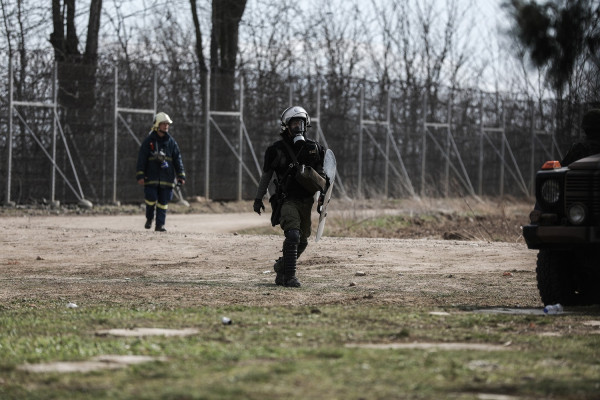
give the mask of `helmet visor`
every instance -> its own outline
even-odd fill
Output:
[[[289,121],[288,125],[290,132],[295,135],[304,133],[306,129],[306,124],[304,119],[298,118],[293,118]]]

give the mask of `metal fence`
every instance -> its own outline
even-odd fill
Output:
[[[33,82],[21,82],[20,90],[15,91],[12,68],[2,90],[5,95],[0,103],[3,131],[0,148],[5,160],[0,167],[4,202],[26,203],[58,200],[66,204],[88,199],[94,203],[139,202],[143,195],[135,179],[135,165],[140,142],[149,132],[154,112],[166,111],[174,121],[171,130],[181,149],[188,178],[184,194],[219,200],[253,199],[266,147],[278,138],[280,112],[291,104],[303,105],[314,119],[308,134],[333,150],[338,162],[338,194],[353,197],[462,196],[531,196],[535,171],[547,159],[559,158],[579,134],[578,122],[586,106],[548,100],[534,102],[514,95],[442,88],[410,87],[401,83],[384,88],[377,82],[331,77],[293,77],[240,70],[235,87],[235,105],[233,110],[214,110],[203,104],[198,72],[194,65],[180,65],[176,70],[150,64],[116,64],[102,61],[94,77],[94,102],[80,100],[87,108],[62,107],[58,100],[56,65],[49,62]]]

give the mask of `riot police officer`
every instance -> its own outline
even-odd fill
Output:
[[[270,199],[272,210],[272,226],[280,224],[285,236],[283,244],[283,256],[276,261],[274,268],[276,275],[275,284],[288,287],[300,287],[301,285],[296,276],[297,259],[306,249],[311,231],[311,212],[317,191],[321,192],[320,201],[323,197],[322,193],[325,185],[325,175],[323,170],[324,150],[320,144],[306,137],[307,128],[310,127],[310,118],[304,107],[295,106],[285,109],[281,115],[280,139],[268,147],[265,153],[263,170],[252,209],[260,215],[265,208],[263,200],[273,176],[276,190]],[[308,182],[299,175],[307,170],[311,172]]]

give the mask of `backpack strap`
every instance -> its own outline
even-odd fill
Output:
[[[284,140],[282,141],[288,153],[292,159],[293,163],[297,165],[299,164],[297,158],[297,157],[290,145]]]

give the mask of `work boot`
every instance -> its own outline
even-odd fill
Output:
[[[152,224],[152,219],[147,219],[145,225],[144,224],[145,229],[150,229]]]
[[[290,230],[285,232],[286,239],[284,240],[283,247],[283,262],[284,266],[283,271],[283,286],[288,287],[300,287],[301,285],[296,276],[298,249],[300,235],[298,230]]]
[[[288,277],[285,278],[285,281],[284,286],[287,287],[301,287],[301,283],[300,283],[295,275]]]
[[[283,272],[284,266],[283,257],[279,257],[273,266],[275,273],[276,273],[275,284],[280,286],[284,286],[284,276]]]
[[[286,285],[285,283],[283,269],[284,271],[284,264],[283,257],[279,257],[276,261],[273,267],[276,273],[275,284],[280,286],[284,286],[299,287],[301,283],[294,277],[296,282],[292,285]],[[298,244],[297,254],[297,258],[299,258],[306,248],[308,244],[306,242]]]
[[[307,248],[308,244],[307,242],[300,242],[298,246],[297,253],[297,259],[299,259],[301,255],[305,250]]]
[[[165,227],[163,226],[165,225],[158,225],[155,227],[155,231],[161,232],[165,232],[167,231]]]

